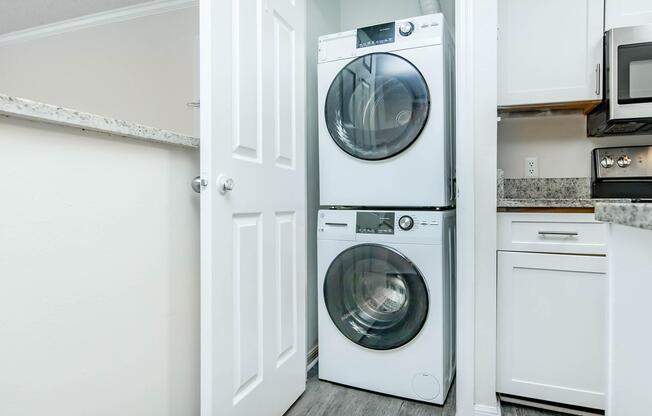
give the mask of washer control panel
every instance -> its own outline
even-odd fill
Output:
[[[412,212],[408,213],[402,212],[361,211],[360,211],[356,211],[356,234],[363,234],[386,235],[393,235],[399,233],[412,232],[433,226],[438,226],[440,222],[427,213]]]
[[[392,235],[395,231],[395,222],[396,214],[393,212],[357,211],[356,216],[356,232],[359,234],[377,234]]]
[[[455,211],[419,211],[363,210],[328,209],[319,211],[318,222],[318,240],[351,241],[385,243],[393,242],[400,243],[411,243],[440,244],[443,240],[444,233],[450,223],[454,223]]]

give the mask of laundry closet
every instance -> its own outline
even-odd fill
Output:
[[[455,189],[454,94],[455,52],[452,2],[447,10],[429,9],[418,2],[342,2],[313,2],[314,11],[324,25],[314,27],[308,41],[309,89],[309,155],[320,167],[309,166],[309,174],[320,191],[309,198],[312,207],[320,207],[313,229],[317,229],[316,280],[310,281],[309,290],[317,293],[317,305],[309,298],[310,315],[318,315],[319,379],[413,400],[444,405],[455,375]],[[317,335],[309,325],[309,337]]]

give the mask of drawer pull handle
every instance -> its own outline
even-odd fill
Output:
[[[557,236],[561,236],[574,237],[579,235],[579,233],[577,232],[567,231],[569,232],[563,231],[539,231],[538,234],[542,236],[548,236],[546,235]]]

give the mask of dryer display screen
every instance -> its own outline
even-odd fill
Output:
[[[383,44],[392,43],[395,41],[395,22],[383,24],[357,29],[357,48],[364,48]]]
[[[356,220],[356,232],[362,234],[384,234],[382,235],[394,234],[395,220],[395,213],[391,212],[358,212]]]

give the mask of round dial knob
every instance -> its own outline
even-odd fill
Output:
[[[600,162],[602,167],[607,169],[612,167],[614,164],[615,163],[613,158],[610,156],[606,156],[602,158]]]
[[[403,22],[399,27],[399,33],[403,36],[408,36],[412,34],[414,30],[415,27],[413,23],[409,22]]]
[[[411,230],[412,229],[414,225],[414,221],[412,217],[408,216],[402,216],[399,220],[399,226],[402,230],[407,231]]]
[[[618,159],[617,163],[619,167],[624,168],[628,167],[630,165],[632,161],[630,157],[626,155],[624,155]]]

